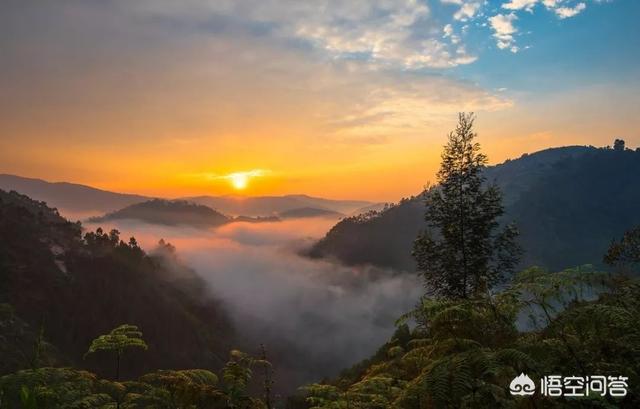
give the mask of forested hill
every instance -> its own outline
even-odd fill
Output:
[[[186,226],[200,228],[208,228],[220,226],[228,223],[241,222],[249,223],[276,222],[281,220],[276,216],[241,216],[231,217],[223,214],[207,206],[184,200],[153,199],[140,203],[134,204],[99,217],[91,217],[87,221],[93,223],[99,223],[118,220],[125,220],[138,221],[146,223],[173,226]]]
[[[123,363],[122,373],[129,378],[156,368],[210,367],[216,368],[222,365],[232,342],[233,330],[225,313],[217,301],[210,296],[205,284],[190,270],[177,263],[173,247],[162,242],[153,254],[146,254],[134,240],[121,241],[117,231],[106,233],[99,230],[82,235],[80,223],[70,223],[44,204],[14,192],[0,191],[0,324],[5,334],[15,334],[0,337],[1,356],[12,357],[16,362],[3,361],[0,369],[4,374],[20,368],[54,363],[87,368],[112,377],[113,363],[97,356],[82,359],[92,339],[125,322],[143,327],[149,349],[143,354],[133,355]],[[41,332],[52,353],[41,355],[33,350],[34,337]]]
[[[160,199],[155,199],[131,205],[101,217],[95,217],[88,220],[92,222],[99,222],[124,219],[135,220],[153,224],[176,225],[185,225],[197,227],[215,227],[232,221],[232,219],[206,206],[180,200],[173,201]]]
[[[522,261],[522,266],[539,265],[554,270],[587,263],[601,264],[600,257],[606,250],[612,239],[619,236],[631,226],[640,224],[640,150],[600,148],[575,146],[549,149],[520,157],[486,169],[485,174],[489,181],[495,181],[503,191],[506,213],[504,221],[516,221],[521,233],[519,242],[526,251]],[[410,253],[413,242],[420,229],[425,228],[423,200],[420,196],[406,199],[386,210],[344,219],[335,226],[309,251],[312,257],[335,257],[348,264],[371,264],[403,270],[414,271],[415,265]]]
[[[278,216],[283,219],[296,218],[311,218],[315,217],[334,218],[339,218],[344,216],[343,214],[331,210],[321,209],[322,208],[303,207],[289,210],[279,213]]]

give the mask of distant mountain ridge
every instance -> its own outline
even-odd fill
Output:
[[[152,224],[175,226],[181,225],[202,228],[215,227],[234,222],[276,222],[281,220],[277,216],[259,217],[251,217],[247,216],[229,217],[207,206],[183,200],[152,199],[144,202],[134,204],[113,212],[108,213],[103,216],[89,218],[87,222],[98,223],[117,220],[134,220]]]
[[[64,182],[48,182],[42,179],[28,178],[6,174],[0,174],[0,189],[7,191],[13,190],[37,200],[46,202],[49,206],[75,213],[87,214],[91,213],[98,214],[113,211],[137,203],[151,199],[151,197],[133,194],[115,193],[79,184]]]
[[[271,196],[253,197],[231,196],[206,196],[186,197],[183,199],[196,203],[205,205],[229,215],[262,216],[278,214],[284,212],[296,209],[307,208],[313,208],[345,214],[349,214],[360,208],[374,204],[366,201],[352,200],[336,200],[314,197],[306,195],[285,195],[283,196]]]
[[[310,207],[304,207],[302,208],[297,208],[281,212],[278,215],[279,217],[284,219],[295,218],[309,218],[316,217],[333,218],[337,218],[344,217],[344,214],[335,211]]]
[[[198,227],[213,227],[222,225],[231,222],[232,219],[206,206],[180,200],[171,201],[162,199],[153,199],[148,201],[130,205],[114,212],[108,213],[105,216],[89,218],[88,222],[98,223],[107,221],[128,219],[140,221],[153,224],[174,225],[188,225]]]
[[[84,185],[64,182],[50,182],[40,179],[28,178],[6,174],[0,174],[0,189],[8,191],[14,190],[37,200],[46,202],[50,206],[57,208],[63,213],[69,213],[78,218],[84,218],[117,211],[131,205],[151,200],[156,198],[142,195],[118,193],[103,190]],[[275,216],[280,213],[291,210],[309,207],[346,214],[351,214],[361,208],[376,204],[367,201],[351,200],[336,200],[314,197],[306,195],[286,195],[278,196],[243,197],[239,196],[199,196],[179,198],[174,200],[184,200],[209,207],[227,216],[241,216],[256,217]]]
[[[589,263],[598,265],[611,240],[622,235],[624,231],[640,223],[640,150],[618,150],[581,146],[548,149],[486,168],[485,175],[488,181],[497,183],[503,192],[505,208],[504,221],[515,221],[521,232],[519,240],[525,251],[521,266],[539,265],[551,269],[558,269]],[[309,250],[310,256],[336,258],[347,264],[370,264],[408,271],[416,270],[411,253],[413,242],[419,231],[425,228],[423,199],[419,195],[402,201],[386,210],[343,219]]]

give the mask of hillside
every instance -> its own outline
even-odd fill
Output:
[[[84,215],[94,215],[114,211],[132,204],[148,200],[151,198],[139,195],[116,193],[90,187],[85,185],[63,182],[48,182],[40,179],[26,178],[13,175],[1,174],[0,179],[0,189],[7,191],[15,190],[36,200],[45,202],[63,212]]]
[[[522,262],[522,266],[539,265],[553,270],[587,263],[600,264],[602,255],[613,238],[619,236],[630,226],[640,224],[640,178],[640,151],[618,151],[610,149],[589,147],[565,147],[549,149],[520,157],[486,169],[485,177],[501,186],[505,200],[505,221],[516,221],[521,233],[519,242],[526,250]],[[348,264],[371,264],[403,270],[414,271],[415,265],[410,253],[413,241],[419,231],[425,227],[423,202],[419,196],[406,199],[386,210],[344,219],[331,229],[310,251],[312,257],[334,257]]]
[[[127,219],[140,221],[153,224],[174,225],[183,225],[197,227],[213,227],[228,223],[232,221],[232,219],[206,206],[180,200],[172,201],[160,199],[154,199],[147,201],[131,205],[119,210],[112,212],[100,217],[96,217],[89,219],[90,222],[97,223],[106,221],[121,220]]]
[[[82,360],[91,339],[125,322],[141,326],[150,347],[143,357],[133,355],[124,362],[122,369],[125,376],[135,376],[152,369],[191,367],[220,367],[234,336],[234,331],[225,312],[217,300],[211,297],[206,284],[190,270],[180,265],[175,259],[172,246],[163,243],[151,254],[145,253],[132,238],[128,243],[121,240],[117,231],[106,233],[99,230],[82,235],[80,223],[70,223],[44,204],[17,193],[0,191],[0,301],[3,311],[0,322],[20,330],[21,339],[33,339],[33,334],[42,329],[45,341],[58,351],[60,361],[111,375],[112,365],[104,356]],[[23,345],[23,355],[11,355],[15,359],[29,360],[31,345]],[[5,363],[2,370],[9,370],[17,365]],[[15,344],[5,345],[9,351]],[[22,367],[29,366],[27,362],[21,362]]]
[[[366,201],[348,200],[335,200],[313,197],[305,195],[287,195],[283,196],[270,196],[254,197],[232,196],[208,196],[188,197],[183,199],[207,206],[229,215],[262,216],[277,214],[300,208],[314,208],[327,210],[345,214],[350,214],[356,210],[363,207],[372,205],[372,203]]]
[[[37,200],[46,202],[52,207],[57,208],[65,215],[69,214],[76,218],[84,218],[117,211],[131,205],[148,201],[154,198],[140,195],[117,193],[103,190],[84,185],[64,182],[50,182],[39,179],[27,178],[14,175],[0,174],[0,189],[8,191],[14,190]],[[177,199],[206,206],[226,215],[249,217],[270,217],[286,211],[307,207],[327,210],[345,214],[352,214],[360,209],[379,205],[368,201],[350,200],[334,200],[302,195],[286,195],[282,196],[260,196],[256,197],[234,196],[199,196],[179,198]]]
[[[343,214],[335,211],[329,210],[310,207],[306,207],[302,208],[297,208],[285,211],[278,214],[279,217],[284,219],[293,218],[309,218],[318,217],[335,218],[339,218],[344,216]]]

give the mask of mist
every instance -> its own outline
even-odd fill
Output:
[[[278,382],[284,390],[333,375],[369,356],[393,334],[395,320],[413,307],[422,291],[421,283],[416,276],[372,267],[346,267],[336,262],[307,259],[300,252],[323,235],[336,221],[325,219],[299,219],[272,223],[233,223],[213,230],[152,225],[129,221],[102,223],[103,229],[117,228],[124,239],[134,235],[144,250],[152,251],[161,237],[176,246],[179,259],[206,280],[214,296],[222,301],[231,316],[240,336],[239,347],[251,352],[256,352],[262,342],[271,356]],[[95,229],[99,225],[85,224],[86,229]]]

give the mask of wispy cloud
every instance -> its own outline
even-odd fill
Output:
[[[426,2],[417,0],[406,0],[390,2],[385,0],[359,0],[348,2],[333,0],[322,2],[285,2],[274,0],[249,0],[210,2],[202,0],[181,1],[178,7],[174,1],[142,0],[142,6],[138,1],[135,7],[141,12],[173,17],[180,14],[176,9],[183,8],[182,14],[192,18],[202,18],[206,16],[224,16],[233,21],[242,21],[269,35],[279,38],[300,41],[326,53],[333,58],[368,60],[374,68],[393,67],[405,69],[436,68],[445,68],[472,63],[475,59],[468,55],[460,56],[451,50],[451,45],[437,35],[441,28],[440,24],[431,17],[430,8]],[[464,20],[473,16],[479,7],[479,2],[465,2],[453,18]]]
[[[538,2],[538,0],[510,0],[509,2],[502,4],[502,8],[510,10],[525,10],[531,12],[533,8]]]
[[[202,179],[210,181],[219,180],[233,180],[239,178],[245,178],[260,177],[270,175],[274,173],[270,170],[264,169],[253,169],[251,170],[241,171],[229,173],[204,172],[198,173],[194,173],[186,175],[187,177]]]
[[[465,22],[475,17],[478,13],[481,7],[484,2],[480,0],[439,0],[444,4],[450,4],[455,5],[460,7],[454,12],[453,17],[454,20]]]
[[[586,3],[579,3],[572,7],[558,7],[553,10],[559,18],[562,19],[573,17],[581,12],[586,9]]]
[[[547,10],[555,14],[558,19],[566,19],[577,15],[586,9],[586,3],[573,0],[509,0],[501,4],[502,9],[511,11],[511,14],[497,14],[487,18],[493,30],[496,41],[496,45],[501,49],[507,49],[515,53],[522,49],[517,45],[514,36],[519,30],[514,26],[514,21],[518,18],[516,13],[524,11],[530,13],[534,13],[537,5],[540,4]],[[592,0],[598,3],[614,1],[612,0]],[[448,2],[462,2],[462,0],[441,0]]]
[[[260,167],[285,173],[302,168],[306,174],[324,175],[326,170],[357,166],[370,171],[381,162],[374,156],[391,147],[396,158],[413,155],[415,147],[444,133],[459,110],[490,112],[510,109],[519,96],[517,86],[509,84],[511,92],[502,94],[494,89],[505,84],[492,82],[493,62],[474,64],[478,59],[494,57],[485,52],[487,45],[513,52],[527,48],[522,37],[531,30],[542,30],[548,19],[530,18],[528,11],[547,14],[555,20],[597,7],[594,0],[504,0],[496,1],[448,0],[356,0],[352,1],[218,0],[112,0],[108,2],[61,0],[55,3],[8,2],[0,15],[2,63],[0,114],[0,133],[19,137],[0,139],[0,161],[7,170],[46,174],[50,168],[59,169],[56,178],[83,177],[87,180],[112,180],[112,188],[138,189],[141,185],[158,192],[162,184],[230,187],[226,179],[209,182],[182,177],[186,174],[216,169],[219,177]],[[108,162],[96,168],[93,158],[99,156]],[[264,187],[274,181],[264,176]],[[533,28],[524,26],[535,20]]]
[[[494,36],[496,39],[498,48],[503,49],[508,49],[515,53],[519,50],[515,43],[514,35],[518,32],[514,25],[514,21],[518,19],[514,12],[507,14],[498,14],[489,18],[489,22],[494,32]]]

